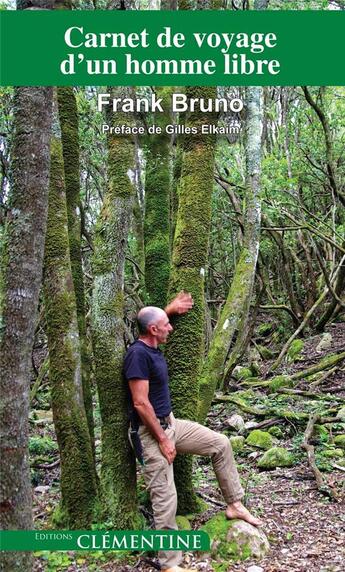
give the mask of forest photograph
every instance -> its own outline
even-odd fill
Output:
[[[207,572],[342,572],[345,559],[344,475],[345,471],[345,86],[201,86],[153,87],[0,87],[0,230],[1,530],[72,531],[153,530],[158,527],[205,531],[211,539],[209,552],[184,551],[179,563],[142,550],[1,551],[0,570],[7,572],[52,571],[152,572],[156,570],[197,570]],[[97,5],[24,1],[16,9],[206,9],[258,10],[345,9],[344,2],[286,2],[282,0],[220,3],[161,3]],[[129,372],[128,357],[137,343],[150,346],[152,361],[159,358],[172,408],[158,415],[150,378],[144,398],[133,385],[151,376]],[[159,519],[152,483],[148,483],[149,437],[169,463],[176,502],[171,526]],[[231,460],[231,487],[243,492],[226,495],[229,466],[211,447],[165,449],[157,437],[171,428],[172,419],[198,423],[202,445],[207,436],[219,443]],[[121,101],[162,101],[162,111],[98,108],[103,96]],[[144,454],[144,465],[136,458],[128,436],[130,409],[136,411]],[[198,102],[192,111],[173,111],[173,93],[210,105],[208,111]],[[141,411],[144,400],[150,399],[157,430]],[[239,498],[245,512],[227,510]],[[5,2],[1,9],[15,9]]]

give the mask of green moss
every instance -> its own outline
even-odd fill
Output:
[[[259,352],[261,356],[264,360],[269,360],[274,358],[277,354],[277,353],[262,345],[259,345],[258,343],[257,347]]]
[[[246,530],[243,530],[242,521],[230,520],[226,520],[224,513],[219,513],[210,519],[202,528],[210,537],[212,555],[219,560],[233,561],[244,560],[250,557],[262,557],[267,552],[268,544],[267,540],[264,535],[249,525],[245,526]],[[239,523],[240,528],[236,524]]]
[[[237,453],[243,450],[245,442],[245,438],[242,436],[233,436],[231,437],[230,438],[230,442],[234,453]]]
[[[198,399],[198,386],[204,352],[204,320],[205,310],[204,281],[208,250],[215,153],[215,136],[185,135],[183,142],[183,150],[182,169],[179,188],[179,206],[177,216],[173,250],[172,267],[169,290],[171,297],[182,289],[191,292],[194,300],[194,306],[187,316],[182,316],[173,321],[174,331],[169,339],[166,354],[168,362],[174,413],[180,417],[195,420],[197,415]],[[192,511],[196,503],[192,485],[192,465],[190,460],[178,461],[175,473],[175,480],[178,492],[179,512],[183,513]],[[199,128],[205,121],[209,124],[216,121],[216,114],[206,114],[196,111],[189,116],[186,122],[188,126]],[[193,86],[186,89],[188,97],[215,97],[216,91],[214,87],[201,87]]]
[[[160,307],[166,306],[170,269],[170,256],[169,199],[171,183],[171,138],[166,132],[166,125],[171,122],[171,88],[163,87],[157,87],[157,96],[163,100],[164,113],[157,113],[152,120],[162,131],[162,135],[153,135],[148,138],[148,147],[146,151],[145,205],[145,282],[150,304]]]
[[[301,339],[295,339],[291,344],[287,353],[287,354],[289,361],[295,361],[300,358],[304,345],[304,341]]]
[[[289,387],[293,387],[293,381],[289,376],[283,375],[278,375],[280,376],[276,376],[269,381],[269,385],[268,386],[269,390],[273,393],[277,391],[278,389],[286,387],[289,388]]]
[[[81,210],[80,183],[79,133],[78,126],[78,113],[75,94],[72,87],[65,86],[57,88],[59,116],[61,131],[66,197],[68,228],[68,236],[72,275],[75,294],[79,334],[80,338],[83,396],[92,446],[94,453],[94,429],[91,384],[91,361],[87,338],[85,312],[86,314],[83,272],[81,250],[81,225],[80,214]]]
[[[345,434],[341,434],[334,437],[334,444],[343,449],[345,449]]]
[[[272,333],[274,326],[272,323],[261,323],[257,329],[257,334],[260,336],[265,337]]]
[[[322,456],[326,457],[335,458],[340,458],[344,457],[344,453],[342,449],[338,448],[332,449],[334,448],[329,448],[331,449],[326,449],[322,451]]]
[[[246,439],[246,443],[251,446],[256,447],[262,449],[270,449],[273,444],[273,439],[271,435],[267,432],[256,429],[256,430],[251,431]]]
[[[282,429],[278,426],[271,426],[267,431],[273,436],[279,439],[283,437],[284,435],[284,433]]]
[[[290,452],[283,448],[279,447],[273,447],[265,452],[264,454],[258,462],[258,467],[265,470],[273,469],[277,467],[292,467],[295,461],[294,456]]]
[[[50,368],[49,372],[54,423],[60,452],[61,466],[61,486],[63,507],[66,512],[69,528],[88,528],[92,522],[95,500],[97,496],[97,482],[92,449],[83,400],[80,372],[80,351],[75,296],[71,271],[67,230],[67,215],[64,185],[62,151],[58,141],[53,140],[51,150],[51,173],[49,193],[49,204],[44,266],[44,289]]]
[[[233,374],[236,380],[244,380],[252,377],[253,375],[251,368],[247,367],[242,367],[238,366],[234,371]]]
[[[186,516],[178,515],[176,518],[176,522],[179,530],[189,530],[191,529],[191,525],[188,519]]]

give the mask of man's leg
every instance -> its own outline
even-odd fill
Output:
[[[167,461],[160,451],[157,441],[152,436],[146,428],[140,428],[140,438],[142,443],[144,460],[144,477],[146,485],[149,491],[154,515],[155,527],[158,530],[164,529],[171,530],[177,530],[176,519],[177,497],[173,473],[173,465],[169,465]],[[158,554],[159,561],[163,570],[171,568],[178,565],[182,560],[182,551],[160,551]],[[174,432],[172,428],[165,431],[170,439],[174,441]]]
[[[184,420],[175,420],[176,425],[175,444],[177,453],[185,453],[206,456],[210,455],[215,473],[226,504],[227,502],[226,516],[229,518],[237,518],[245,520],[256,526],[261,524],[260,520],[254,517],[242,504],[240,499],[244,496],[230,442],[225,435],[218,433],[196,423]]]

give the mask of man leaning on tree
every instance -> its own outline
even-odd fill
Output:
[[[186,314],[193,306],[192,295],[182,291],[164,310],[150,306],[142,308],[137,315],[139,337],[129,348],[125,356],[124,373],[130,389],[131,433],[137,437],[136,449],[142,454],[144,476],[146,484],[150,493],[156,529],[177,530],[176,519],[177,497],[173,472],[173,464],[176,454],[186,454],[209,455],[222,493],[227,506],[225,513],[228,519],[242,519],[257,527],[262,523],[250,513],[240,501],[244,494],[241,486],[229,439],[223,435],[192,421],[176,419],[172,413],[167,363],[158,345],[166,343],[169,334],[173,329],[168,317],[174,314]],[[179,566],[182,560],[182,551],[162,551],[158,553],[161,569],[166,572],[188,571]]]

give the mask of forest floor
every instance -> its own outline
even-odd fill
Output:
[[[344,424],[339,422],[329,430],[323,430],[314,440],[317,464],[322,470],[323,479],[335,494],[336,500],[331,500],[317,489],[314,476],[301,445],[306,424],[284,419],[278,419],[272,423],[280,427],[279,446],[288,449],[295,457],[294,467],[261,472],[256,465],[263,451],[247,446],[235,456],[246,493],[245,501],[249,509],[264,521],[262,528],[270,541],[270,551],[260,562],[249,559],[241,562],[223,563],[211,560],[210,556],[187,553],[183,565],[204,572],[288,572],[345,572],[345,471],[343,457],[322,456],[326,449],[334,449],[333,440],[335,433],[344,433]],[[118,556],[102,553],[73,553],[54,552],[36,554],[34,572],[56,572],[63,570],[70,572],[100,571],[105,572],[153,572],[158,569],[157,562],[144,555]],[[264,389],[246,390],[241,395],[249,406],[269,407],[273,405],[291,411],[311,413],[320,409],[340,409],[345,403],[345,379],[344,364],[338,364],[338,369],[312,390],[319,395],[319,399],[313,399],[298,395],[270,394]],[[51,523],[51,516],[59,501],[59,467],[57,463],[42,463],[51,468],[37,468],[40,458],[37,451],[32,454],[33,466],[35,527],[39,529],[55,528]],[[345,350],[345,322],[329,326],[328,331],[331,335],[324,349],[318,345],[327,338],[320,336],[306,339],[299,360],[284,364],[277,373],[291,374],[305,369],[318,362],[325,356]],[[221,509],[222,501],[209,460],[200,458],[195,461],[195,484],[200,497],[208,503],[209,509],[192,521],[192,528],[198,528]],[[263,421],[240,410],[238,406],[230,402],[213,405],[207,424],[212,428],[230,435],[236,435],[226,421],[235,413],[241,415],[246,424]],[[50,411],[38,411],[33,435],[55,443]],[[310,380],[302,379],[296,387],[300,390],[310,389]],[[261,376],[269,369],[270,361],[260,363]],[[246,389],[234,381],[231,392]]]

